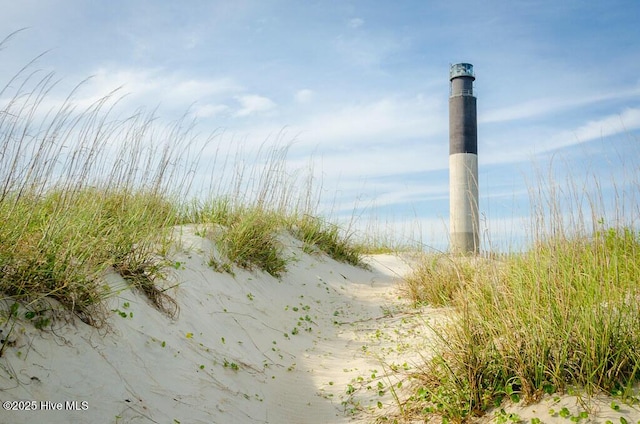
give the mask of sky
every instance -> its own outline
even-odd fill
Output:
[[[84,105],[118,88],[126,95],[117,105],[123,114],[143,108],[154,111],[160,121],[171,122],[186,114],[196,119],[197,134],[218,134],[212,141],[220,149],[246,148],[249,152],[269,143],[289,144],[287,162],[293,169],[310,167],[323,188],[322,213],[346,222],[357,215],[359,228],[420,242],[426,247],[446,250],[448,243],[448,74],[450,63],[472,62],[476,74],[475,91],[478,101],[478,145],[481,225],[484,248],[513,249],[533,231],[531,193],[552,185],[564,193],[571,186],[599,192],[605,203],[625,201],[626,218],[638,213],[633,192],[638,190],[640,155],[640,3],[636,0],[489,0],[485,1],[283,0],[114,0],[107,2],[83,0],[24,0],[3,2],[0,26],[6,35],[23,28],[0,50],[0,78],[5,82],[37,55],[34,68],[54,72],[58,83],[49,95],[53,103],[90,76],[73,97]],[[553,185],[545,179],[553,172]]]

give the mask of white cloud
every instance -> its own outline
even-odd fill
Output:
[[[640,129],[640,108],[627,108],[616,114],[612,114],[590,120],[573,128],[557,128],[530,126],[516,127],[504,129],[498,133],[484,133],[479,136],[479,160],[481,166],[529,161],[533,160],[536,156],[563,148],[634,131]]]
[[[197,105],[192,108],[196,117],[201,118],[207,118],[215,116],[220,114],[230,109],[228,106],[223,104],[205,104],[203,105]]]
[[[307,121],[292,126],[301,133],[301,140],[306,143],[340,146],[367,143],[395,144],[401,138],[420,138],[426,140],[430,136],[443,134],[446,145],[447,118],[442,114],[445,110],[437,99],[427,100],[420,96],[412,98],[384,98],[368,103],[346,106],[334,109],[329,112],[316,115]]]
[[[150,92],[159,90],[162,84],[162,79],[159,75],[159,69],[115,69],[99,68],[93,75],[88,83],[88,89],[99,96],[121,87],[124,92],[129,93],[131,97],[137,97],[142,96]]]
[[[394,191],[399,187],[394,181],[390,183],[394,188],[378,180],[383,177],[426,172],[448,168],[448,144],[436,148],[428,145],[414,145],[400,146],[396,143],[372,148],[361,146],[328,152],[320,150],[318,154],[321,166],[314,171],[330,186],[333,181],[341,181],[339,189],[347,191],[348,187],[345,183],[351,181],[360,184],[374,185],[376,190],[381,189],[380,193]],[[301,155],[299,160],[289,160],[293,168],[304,168],[308,163],[308,156]],[[402,190],[409,189],[410,183],[401,182]],[[425,190],[432,194],[436,187],[432,185]]]
[[[621,99],[640,96],[640,86],[636,88],[618,92],[614,91],[602,94],[597,94],[582,96],[570,96],[536,99],[505,107],[486,111],[485,113],[479,111],[479,123],[485,123],[504,122],[542,116],[546,115],[550,115],[559,111],[614,99]]]
[[[241,87],[232,80],[227,78],[213,79],[193,79],[181,80],[176,77],[170,77],[168,83],[174,82],[173,86],[165,87],[166,91],[166,97],[170,99],[179,99],[186,102],[192,102],[205,97],[223,95],[242,89]]]
[[[301,103],[308,103],[312,98],[314,94],[313,90],[307,89],[301,89],[296,92],[294,97],[296,102]]]
[[[230,78],[205,79],[187,78],[175,73],[167,73],[158,68],[125,68],[119,69],[99,68],[81,91],[90,93],[90,97],[77,100],[81,104],[89,104],[117,88],[121,88],[121,93],[127,95],[126,99],[147,106],[158,104],[170,105],[174,109],[187,109],[192,103],[215,97],[226,96],[243,88]]]
[[[266,97],[261,96],[257,95],[246,95],[242,96],[235,96],[236,100],[240,103],[241,109],[237,112],[236,112],[235,116],[247,116],[251,115],[255,113],[265,112],[273,109],[277,106],[273,101]]]
[[[410,185],[399,183],[392,184],[376,185],[377,191],[384,190],[384,192],[377,197],[375,202],[376,206],[398,205],[415,203],[421,201],[449,199],[449,188],[448,184],[427,184],[423,183],[414,183]]]
[[[539,145],[538,152],[555,150],[559,148],[582,143],[615,135],[638,129],[640,128],[640,109],[636,108],[627,108],[620,113],[606,116],[598,119],[592,120],[572,130],[565,130],[558,133],[547,142]]]
[[[193,117],[208,118],[226,113],[226,118],[230,115],[228,103],[233,101],[233,95],[244,90],[230,78],[186,78],[176,73],[168,73],[159,68],[111,68],[103,67],[95,71],[93,76],[80,85],[73,93],[70,100],[66,100],[74,86],[65,81],[52,87],[39,103],[33,119],[45,119],[48,114],[59,109],[68,101],[78,114],[92,107],[102,104],[102,112],[106,113],[114,105],[112,115],[122,118],[135,115],[141,109],[157,111],[157,116],[162,117],[162,121],[167,122],[189,112]],[[0,98],[0,103],[10,99]],[[109,94],[113,94],[109,100],[105,101]],[[220,123],[214,123],[216,128]]]
[[[622,113],[608,116],[594,121],[589,122],[575,130],[575,138],[582,142],[605,137],[640,128],[640,109],[636,108],[627,108]]]

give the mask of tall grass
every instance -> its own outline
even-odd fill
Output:
[[[1,90],[3,102],[0,112],[0,267],[0,293],[29,302],[45,297],[56,299],[87,321],[95,325],[102,299],[109,294],[99,280],[107,270],[114,269],[149,296],[156,305],[166,311],[174,310],[175,305],[153,287],[152,280],[159,275],[158,246],[169,242],[167,228],[177,222],[179,207],[171,198],[181,193],[173,187],[189,188],[189,175],[179,168],[180,158],[189,147],[187,137],[175,138],[182,122],[151,134],[154,116],[140,113],[122,120],[110,116],[118,99],[111,94],[78,111],[70,96],[49,110],[43,108],[46,97],[55,86],[51,74],[37,80],[37,73],[27,73],[26,68]]]
[[[446,421],[461,422],[483,414],[506,399],[535,401],[544,394],[577,389],[590,394],[601,392],[630,395],[634,384],[640,381],[640,235],[633,223],[637,222],[636,210],[624,217],[616,207],[614,225],[608,225],[607,214],[599,184],[595,184],[596,192],[590,194],[577,184],[560,184],[552,180],[543,180],[538,185],[549,189],[533,190],[532,247],[524,253],[516,253],[494,260],[442,257],[423,264],[409,280],[409,290],[415,301],[452,307],[453,320],[436,329],[439,339],[432,358],[426,361],[423,370],[415,375],[418,383],[414,393],[402,406],[407,416],[441,415]],[[639,184],[625,180],[626,190],[637,191]]]
[[[294,235],[304,242],[306,251],[312,253],[314,249],[325,252],[334,259],[357,266],[363,266],[361,255],[365,248],[351,239],[353,233],[342,234],[339,226],[329,222],[324,219],[306,213],[304,214],[296,213],[291,216],[289,220],[289,225]]]
[[[213,236],[218,247],[232,262],[246,269],[258,268],[276,277],[285,273],[288,260],[283,257],[283,247],[279,236],[286,232],[301,240],[307,253],[323,252],[336,260],[363,267],[361,247],[352,239],[353,233],[319,216],[317,211],[320,200],[320,189],[314,186],[313,169],[308,169],[305,178],[300,178],[300,170],[291,171],[285,166],[289,145],[277,148],[266,148],[263,144],[249,165],[237,160],[233,163],[232,179],[223,187],[219,187],[203,201],[191,206],[186,213],[188,221],[209,226],[217,226],[217,231],[205,232]]]
[[[142,291],[159,309],[172,316],[177,313],[178,305],[164,291],[162,284],[168,262],[165,256],[173,241],[171,227],[188,222],[220,228],[215,240],[230,262],[245,268],[259,268],[277,277],[285,272],[288,258],[283,257],[278,234],[303,227],[307,221],[301,217],[316,213],[317,200],[311,183],[299,184],[296,174],[288,171],[286,165],[287,148],[263,146],[251,167],[244,164],[238,150],[235,157],[227,152],[219,162],[217,153],[207,172],[212,175],[210,185],[198,199],[192,199],[194,177],[203,172],[199,159],[204,151],[220,141],[215,135],[203,140],[194,133],[194,123],[186,115],[170,125],[163,125],[154,114],[141,110],[123,118],[117,112],[120,99],[117,90],[83,107],[75,98],[82,87],[82,83],[61,101],[52,94],[56,86],[53,74],[42,75],[32,69],[33,63],[24,67],[0,91],[0,273],[0,300],[38,306],[43,299],[55,299],[86,322],[99,327],[107,316],[103,301],[120,289],[104,285],[105,273],[116,271],[132,286]],[[350,251],[343,239],[336,236],[331,241],[348,251],[334,254],[329,245],[322,247],[338,259],[342,255],[357,264],[359,256],[355,250]],[[316,234],[331,233],[333,227],[315,227]],[[318,244],[318,236],[304,241]]]
[[[96,315],[89,312],[108,294],[100,283],[100,279],[108,269],[113,268],[119,271],[124,277],[149,294],[152,289],[148,286],[157,269],[157,260],[152,259],[157,244],[167,240],[163,229],[173,221],[173,207],[156,195],[110,191],[99,191],[88,188],[79,189],[71,194],[62,187],[36,197],[28,195],[0,204],[0,211],[4,224],[0,230],[0,268],[2,272],[0,291],[5,294],[30,301],[42,296],[55,298],[70,309],[76,311],[90,323]],[[161,299],[153,299],[157,304]]]
[[[282,246],[277,237],[284,227],[284,216],[266,208],[264,204],[249,206],[237,203],[227,198],[218,198],[209,201],[198,208],[196,222],[209,225],[213,224],[217,226],[218,231],[207,231],[206,234],[210,235],[227,259],[241,267],[247,269],[258,268],[276,277],[280,276],[286,269],[287,262],[282,253]]]

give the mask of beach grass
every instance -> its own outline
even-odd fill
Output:
[[[427,256],[407,280],[406,290],[415,303],[449,308],[452,319],[440,326],[433,326],[439,340],[431,352],[425,352],[425,364],[412,376],[415,384],[410,396],[399,403],[403,418],[412,419],[438,416],[446,422],[465,422],[507,402],[537,402],[544,394],[576,392],[589,396],[602,393],[620,396],[632,403],[637,401],[636,385],[640,380],[640,235],[636,226],[637,217],[621,214],[621,206],[614,209],[615,220],[609,220],[600,193],[589,195],[571,183],[559,190],[533,190],[532,243],[527,250],[489,258],[451,256],[447,254]],[[558,187],[557,183],[547,180],[537,186]],[[580,203],[566,201],[570,199],[588,198]],[[573,208],[559,208],[561,204],[573,204]],[[626,185],[637,191],[638,183]]]
[[[2,316],[4,321],[12,318],[15,302],[30,309],[45,299],[53,299],[91,325],[101,326],[108,315],[103,301],[123,288],[106,285],[103,280],[107,273],[116,272],[132,287],[141,290],[158,309],[173,317],[178,306],[158,285],[172,265],[167,255],[175,241],[172,227],[189,223],[218,229],[214,241],[229,263],[220,270],[233,266],[261,270],[277,277],[286,271],[287,261],[278,238],[284,232],[290,232],[336,259],[361,265],[359,250],[337,226],[315,216],[319,202],[310,179],[299,185],[298,173],[287,171],[287,145],[265,143],[252,163],[247,164],[240,150],[217,156],[224,141],[214,136],[207,138],[199,145],[193,122],[186,117],[165,125],[153,114],[140,110],[123,118],[117,107],[121,98],[116,91],[83,106],[74,102],[75,90],[62,100],[52,95],[56,85],[52,74],[42,76],[27,65],[1,89],[0,121],[0,299],[7,309]],[[207,148],[216,149],[216,157],[208,170],[220,180],[195,196],[192,189],[201,154]]]

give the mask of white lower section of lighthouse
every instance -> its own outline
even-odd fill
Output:
[[[479,252],[478,180],[478,155],[471,153],[457,153],[449,155],[450,185],[450,244],[452,252],[462,254]]]

